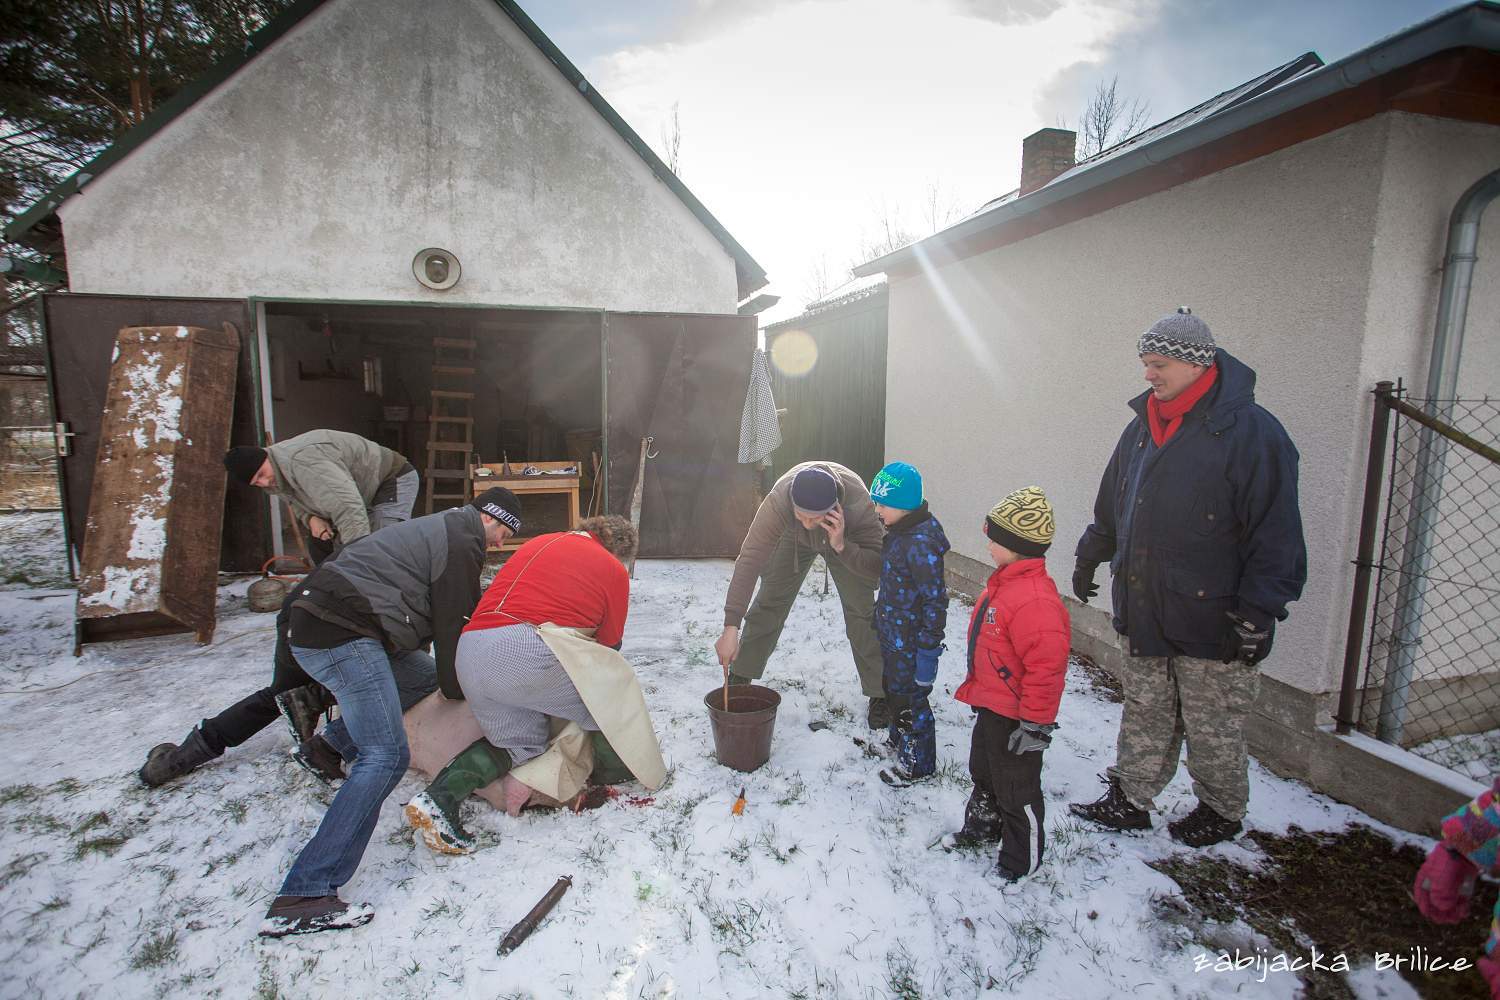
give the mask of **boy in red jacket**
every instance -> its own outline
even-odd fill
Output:
[[[968,633],[968,675],[954,697],[972,706],[977,716],[971,740],[970,770],[974,785],[960,832],[944,838],[944,847],[976,848],[998,843],[998,874],[1011,882],[1033,873],[1042,861],[1045,845],[1045,809],[1040,780],[1043,752],[1049,745],[1063,688],[1070,646],[1070,621],[1052,580],[1047,576],[1044,555],[1054,536],[1053,512],[1042,490],[1033,486],[1014,491],[993,508],[983,523],[995,569],[974,609]]]

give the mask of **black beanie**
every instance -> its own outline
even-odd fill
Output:
[[[254,446],[238,446],[228,449],[223,458],[223,463],[231,478],[244,485],[249,485],[252,479],[265,462],[268,456],[266,449]]]
[[[790,489],[790,498],[795,508],[808,514],[815,515],[827,513],[838,503],[838,482],[833,475],[824,469],[815,467],[801,469],[794,477]]]
[[[473,500],[471,505],[511,528],[513,534],[519,534],[522,528],[521,503],[514,493],[503,487],[496,486],[490,488]]]

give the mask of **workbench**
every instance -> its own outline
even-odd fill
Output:
[[[474,466],[474,492],[476,497],[492,486],[501,486],[514,493],[524,501],[527,496],[542,495],[559,495],[565,497],[567,504],[567,524],[569,530],[575,530],[580,522],[579,510],[580,476],[576,471],[570,475],[557,474],[561,469],[578,469],[577,463],[565,461],[511,463],[512,476],[501,475],[504,463],[486,463]],[[535,535],[527,534],[512,537],[497,547],[491,547],[491,551],[512,552]],[[528,466],[542,471],[540,475],[521,475],[520,470]],[[489,475],[482,474],[479,470],[488,470]]]

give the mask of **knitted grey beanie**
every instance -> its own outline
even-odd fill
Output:
[[[1164,316],[1139,337],[1138,355],[1152,353],[1206,367],[1214,363],[1217,345],[1207,324],[1191,312],[1190,308],[1182,306],[1174,313]]]

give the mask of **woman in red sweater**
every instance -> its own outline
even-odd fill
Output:
[[[432,850],[442,853],[469,854],[474,843],[460,823],[460,805],[467,796],[545,751],[549,738],[549,717],[569,720],[594,733],[600,730],[558,658],[538,634],[537,626],[549,623],[566,628],[593,630],[595,642],[619,649],[628,608],[629,578],[624,563],[636,550],[636,530],[624,519],[614,515],[583,520],[578,531],[547,534],[531,539],[512,554],[481,598],[459,640],[452,675],[438,677],[445,697],[466,699],[486,737],[467,748],[406,806],[406,817]]]

